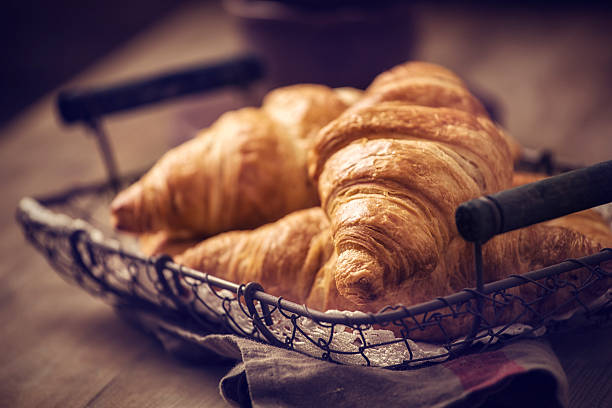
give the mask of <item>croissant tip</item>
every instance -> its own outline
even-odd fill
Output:
[[[111,211],[111,223],[114,228],[121,230],[132,231],[136,229],[136,209],[138,200],[141,194],[141,189],[139,185],[134,185],[119,193],[112,202],[110,207]]]
[[[365,251],[355,250],[350,250],[341,253],[339,256],[336,271],[336,284],[340,293],[349,300],[355,303],[360,304],[375,301],[384,293],[383,282],[383,268],[377,260]]]

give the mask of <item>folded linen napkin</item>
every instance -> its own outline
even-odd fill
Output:
[[[370,407],[377,406],[394,407],[517,407],[566,407],[568,399],[568,382],[559,361],[545,339],[524,339],[491,351],[467,355],[441,363],[410,370],[400,371],[371,367],[341,365],[320,360],[289,350],[283,349],[233,335],[207,334],[196,334],[147,313],[122,310],[123,314],[156,336],[170,353],[184,358],[211,363],[220,359],[228,359],[238,361],[233,369],[220,381],[219,390],[225,400],[234,405],[258,407],[311,407],[323,404],[335,407]]]

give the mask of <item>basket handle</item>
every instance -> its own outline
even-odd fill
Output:
[[[600,205],[612,202],[612,160],[548,178],[462,203],[458,207],[455,214],[456,224],[459,232],[466,241],[475,242],[485,242],[496,235]]]
[[[130,81],[97,88],[65,90],[59,93],[57,101],[58,110],[63,121],[68,124],[82,121],[87,122],[111,113],[126,110],[172,98],[233,85],[246,85],[263,76],[263,71],[260,61],[255,57],[247,55],[237,57],[212,65],[198,66],[171,73],[167,73],[144,79]]]

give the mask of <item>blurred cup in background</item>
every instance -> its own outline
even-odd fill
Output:
[[[264,1],[258,0],[225,0],[223,4],[226,11],[237,19],[244,40],[249,50],[262,59],[266,70],[265,85],[267,89],[297,83],[319,83],[334,87],[349,86],[364,89],[378,73],[410,58],[412,52],[415,33],[410,14],[410,8],[402,1],[329,0],[325,1],[287,0]]]

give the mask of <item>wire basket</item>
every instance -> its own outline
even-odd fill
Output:
[[[208,333],[232,333],[325,360],[347,364],[376,366],[397,369],[410,369],[447,360],[467,352],[478,352],[529,336],[537,336],[548,330],[559,330],[574,326],[601,325],[610,321],[612,298],[608,292],[593,302],[589,293],[612,285],[612,249],[607,249],[580,259],[571,259],[553,266],[485,284],[475,271],[477,286],[414,306],[391,305],[376,313],[313,310],[268,293],[256,282],[241,284],[226,281],[176,264],[167,255],[149,259],[138,252],[135,239],[115,234],[107,223],[108,204],[121,180],[109,166],[109,182],[78,188],[39,200],[24,198],[19,204],[16,216],[29,242],[46,257],[51,266],[64,278],[121,309],[142,312],[171,327],[174,334],[186,341],[197,344],[197,339]],[[524,159],[521,165],[525,168],[553,173],[568,169],[555,163],[550,154],[542,153]],[[560,291],[565,293],[565,301],[544,313],[538,311]],[[529,298],[520,298],[512,289],[517,287],[528,288]],[[457,326],[468,327],[467,335],[455,337]],[[425,337],[432,338],[432,332],[437,340],[435,344],[418,341]],[[475,243],[475,256],[480,255],[480,244]]]

